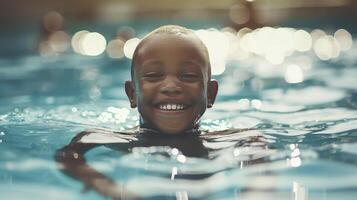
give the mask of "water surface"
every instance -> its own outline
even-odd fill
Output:
[[[169,147],[141,147],[133,149],[130,154],[103,147],[96,148],[87,154],[88,163],[99,171],[111,177],[141,197],[151,199],[316,199],[354,199],[357,195],[357,65],[356,47],[331,61],[321,61],[311,54],[304,54],[303,58],[308,60],[313,64],[304,70],[304,81],[297,84],[288,84],[284,78],[284,66],[272,66],[258,58],[253,58],[248,61],[228,63],[226,71],[221,75],[214,77],[221,83],[217,101],[213,108],[207,111],[202,122],[202,128],[212,131],[229,129],[255,128],[256,132],[249,131],[214,137],[203,141],[203,145],[211,150],[208,158],[187,157]],[[105,128],[121,131],[137,125],[138,115],[136,111],[130,109],[123,88],[124,81],[130,77],[129,60],[112,61],[103,56],[92,58],[70,54],[55,58],[44,58],[37,56],[24,56],[18,59],[0,58],[0,199],[99,199],[103,197],[92,191],[82,193],[83,185],[61,173],[54,160],[55,151],[67,144],[80,131],[95,128]],[[291,56],[287,62],[295,63],[297,56]],[[260,138],[258,142],[254,140],[258,132]]]

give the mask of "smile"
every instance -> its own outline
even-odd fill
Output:
[[[175,111],[184,110],[185,108],[186,107],[182,104],[168,103],[164,104],[157,105],[159,106],[157,107],[161,110],[166,111]]]

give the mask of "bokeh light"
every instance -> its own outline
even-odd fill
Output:
[[[232,21],[237,24],[243,24],[249,21],[250,17],[250,13],[248,8],[245,5],[241,4],[236,4],[231,7],[229,11],[229,16]]]
[[[342,51],[345,51],[350,50],[353,44],[352,36],[347,30],[343,29],[339,29],[334,33],[334,37],[338,42],[340,47]]]
[[[226,35],[223,33],[215,29],[207,30],[205,30],[201,29],[203,30],[198,30],[195,32],[198,36],[203,42],[206,46],[208,50],[209,55],[212,69],[212,75],[218,75],[222,74],[225,70],[226,66],[226,60],[228,56],[229,45],[229,41]]]
[[[43,57],[47,57],[56,55],[52,48],[51,47],[50,43],[48,41],[44,41],[40,43],[39,46],[39,54]]]
[[[123,40],[119,39],[116,39],[109,42],[107,48],[107,53],[110,58],[112,58],[119,59],[124,57],[124,46],[125,42]]]
[[[226,69],[226,63],[234,61],[245,61],[250,58],[258,57],[262,58],[271,65],[282,66],[287,61],[290,56],[295,55],[294,52],[305,53],[312,51],[320,60],[328,60],[336,58],[341,54],[341,51],[346,51],[352,48],[353,42],[352,36],[346,29],[340,29],[335,32],[333,36],[320,29],[313,29],[310,34],[307,30],[284,27],[273,27],[265,26],[254,30],[246,27],[237,30],[231,27],[226,27],[219,30],[214,28],[193,30],[206,46],[209,53],[212,70],[212,75],[220,75],[224,73]],[[74,34],[72,38],[71,43],[74,52],[84,55],[93,56],[99,55],[106,50],[108,57],[114,59],[121,59],[125,57],[131,60],[136,47],[140,41],[139,37],[134,37],[136,31],[131,27],[122,26],[118,31],[113,39],[106,45],[106,39],[99,33],[91,32],[84,30],[79,31]],[[289,83],[298,83],[304,80],[303,70],[307,70],[311,68],[311,60],[307,59],[298,59],[302,56],[309,57],[308,54],[299,54],[294,61],[297,65],[291,65],[287,66],[283,73],[285,80]],[[45,53],[48,49],[54,49],[58,52],[66,50],[66,42],[60,42],[66,37],[64,32],[60,31],[53,36],[53,43],[44,43],[41,47]]]
[[[338,57],[340,53],[340,48],[338,43],[334,37],[328,35],[318,38],[314,44],[314,51],[317,56],[322,60],[327,60]]]
[[[303,81],[304,79],[304,75],[302,70],[298,65],[292,64],[293,65],[288,65],[285,72],[285,78],[286,82],[291,83],[299,83]]]
[[[275,64],[276,65],[281,64],[283,63],[285,58],[284,59],[284,54],[278,51],[274,51],[270,52],[267,52],[265,56],[266,60],[270,62],[271,64]]]
[[[66,51],[69,47],[69,42],[70,38],[68,34],[66,32],[62,31],[58,31],[50,35],[49,39],[50,45],[53,50],[57,52],[62,52]]]
[[[138,38],[133,38],[128,40],[127,40],[124,45],[123,49],[125,57],[130,58],[128,59],[132,59],[134,52],[136,48],[140,41],[140,39]]]
[[[134,37],[136,33],[135,34],[135,29],[129,26],[122,26],[122,28],[121,26],[117,32],[117,38],[122,39],[120,40],[126,41]]]
[[[248,33],[252,32],[253,30],[249,28],[245,27],[243,28],[241,28],[237,33],[237,37],[240,39],[245,35]]]
[[[296,50],[302,52],[309,51],[311,49],[312,45],[312,38],[310,34],[306,31],[302,30],[298,30],[293,34],[294,40],[294,46]]]
[[[303,30],[298,30],[291,28],[282,27],[278,28],[268,27],[264,27],[253,30],[246,28],[244,28],[238,31],[237,36],[239,40],[240,49],[247,53],[251,53],[257,56],[263,57],[270,63],[274,65],[279,65],[284,63],[286,57],[290,56],[295,52],[293,51],[305,52],[310,50],[312,46],[312,37],[307,31]]]
[[[70,37],[63,29],[64,19],[62,15],[58,12],[54,11],[50,11],[44,15],[42,19],[41,34],[39,43],[38,48],[39,46],[39,54],[43,57],[51,57],[60,55],[60,54],[65,52],[69,47],[69,43]]]
[[[64,22],[63,16],[59,13],[55,11],[49,11],[43,18],[43,23],[44,27],[46,30],[51,32],[61,30],[63,26],[63,20]]]
[[[86,33],[80,44],[80,46],[83,51],[82,53],[85,55],[92,56],[96,56],[101,54],[105,51],[106,47],[106,40],[104,37],[104,36],[97,32]]]
[[[323,30],[319,29],[314,29],[310,34],[312,38],[313,42],[314,42],[320,38],[321,38],[327,35]]]
[[[82,54],[83,52],[82,47],[81,49],[81,44],[83,40],[85,35],[89,33],[90,32],[86,30],[83,30],[76,32],[73,36],[71,40],[72,49],[75,50],[73,51],[79,54]]]

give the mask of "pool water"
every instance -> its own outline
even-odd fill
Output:
[[[304,70],[304,81],[296,84],[286,83],[284,76],[285,66],[272,66],[258,58],[252,58],[245,61],[228,63],[224,74],[215,77],[220,83],[218,98],[213,108],[207,111],[202,122],[202,128],[212,131],[236,128],[257,128],[257,132],[242,132],[238,134],[230,134],[204,141],[204,145],[211,149],[209,158],[186,157],[168,147],[135,148],[130,154],[102,147],[92,150],[86,156],[90,165],[136,193],[139,197],[149,199],[290,199],[298,200],[315,199],[327,200],[356,199],[357,193],[357,63],[356,55],[357,48],[355,45],[351,50],[330,61],[321,61],[311,53],[301,54],[289,57],[286,63],[295,63],[305,60],[309,61]],[[65,175],[59,170],[54,158],[55,152],[68,143],[80,131],[95,128],[106,128],[116,130],[124,130],[137,125],[138,115],[136,111],[130,109],[123,87],[123,82],[130,77],[129,60],[125,59],[117,61],[109,60],[105,55],[92,58],[71,54],[67,54],[56,58],[45,58],[29,55],[16,58],[0,58],[0,199],[102,199],[100,195],[93,191],[83,192],[83,184]],[[259,132],[266,146],[251,140]],[[254,163],[258,158],[261,162]]]

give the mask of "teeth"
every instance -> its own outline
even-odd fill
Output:
[[[158,106],[160,107],[159,108],[162,110],[169,110],[173,111],[178,110],[183,110],[184,108],[183,104],[162,104]]]

